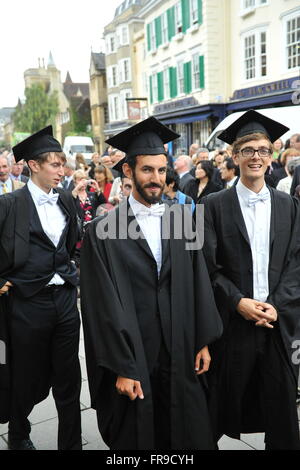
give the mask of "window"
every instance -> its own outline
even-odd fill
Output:
[[[200,68],[199,57],[199,53],[195,53],[192,57],[192,86],[193,90],[196,90],[200,88]]]
[[[150,50],[153,51],[156,49],[156,42],[155,27],[155,23],[154,21],[150,23]]]
[[[175,4],[175,33],[177,34],[182,32],[182,14],[181,1]]]
[[[261,32],[260,35],[260,73],[262,77],[267,75],[267,61],[266,42],[266,32]]]
[[[127,82],[131,81],[131,76],[130,59],[128,58],[124,59],[121,59],[119,62],[119,71],[120,83]]]
[[[126,90],[121,90],[120,95],[120,118],[123,119],[128,119],[128,110],[126,98],[128,98],[132,97],[132,93],[130,89],[124,89]]]
[[[155,73],[156,74],[152,74],[152,86],[153,98],[153,102],[158,102],[158,85],[157,74]]]
[[[191,23],[192,25],[198,23],[198,0],[190,0],[190,7]]]
[[[115,40],[114,36],[111,36],[110,39],[110,52],[115,52]]]
[[[245,66],[246,80],[250,79],[255,78],[255,35],[252,35],[245,38]]]
[[[265,5],[268,3],[268,0],[242,0],[242,10],[251,10],[257,7]]]
[[[110,121],[115,121],[119,119],[119,95],[113,94],[111,95],[109,95],[109,113]]]
[[[178,94],[183,94],[184,92],[184,64],[183,60],[177,63],[177,80]]]
[[[109,54],[114,53],[116,49],[116,45],[115,36],[112,34],[108,34],[105,39],[106,45],[106,53]]]
[[[123,26],[122,29],[122,37],[121,35],[122,41],[122,45],[127,45],[129,41],[128,40],[128,28],[127,26]]]
[[[168,25],[167,12],[165,12],[161,17],[162,36],[162,44],[166,44],[168,41]]]
[[[289,18],[286,22],[286,48],[287,64],[287,68],[290,69],[300,67],[300,11],[295,17]]]
[[[112,66],[112,86],[114,87],[118,85],[117,72],[117,66]]]
[[[131,80],[130,65],[130,59],[124,59],[124,81],[127,82]]]
[[[256,30],[258,31],[254,31],[243,38],[244,56],[244,78],[247,80],[264,77],[267,76],[267,31],[260,29]]]
[[[169,67],[165,68],[164,67],[163,73],[163,77],[164,95],[164,99],[166,99],[166,100],[170,98],[170,80]]]

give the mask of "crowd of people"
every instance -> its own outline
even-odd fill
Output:
[[[291,361],[293,344],[300,336],[300,264],[299,260],[300,134],[295,134],[285,143],[279,138],[288,130],[282,125],[250,110],[219,136],[227,148],[210,152],[196,143],[176,157],[170,154],[168,144],[180,136],[152,117],[109,139],[105,155],[95,153],[88,163],[81,154],[67,159],[49,126],[16,145],[11,152],[4,150],[0,153],[0,340],[8,346],[8,360],[0,370],[0,422],[9,422],[8,447],[14,450],[34,450],[28,417],[35,404],[44,399],[52,388],[59,419],[58,448],[62,450],[82,449],[79,394],[81,382],[78,354],[80,318],[76,299],[80,295],[91,403],[97,414],[99,430],[110,449],[122,450],[145,449],[217,449],[217,442],[223,434],[236,438],[242,433],[265,432],[266,450],[299,449],[299,432],[296,406],[299,365]],[[204,204],[204,245],[195,249],[185,248],[192,237],[189,230],[176,233],[176,220],[196,222],[197,204]],[[167,208],[174,208],[174,219],[167,219]],[[163,236],[164,225],[168,223],[168,237]],[[125,207],[128,216],[124,222],[122,215]],[[107,228],[114,227],[113,237]]]

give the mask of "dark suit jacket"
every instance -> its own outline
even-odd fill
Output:
[[[214,192],[217,192],[223,189],[222,186],[218,185],[212,181],[208,181],[207,185],[206,186],[198,198],[198,191],[199,181],[200,180],[196,179],[195,180],[189,181],[185,187],[185,194],[189,195],[194,200],[195,204],[199,204],[205,196]]]
[[[23,188],[0,197],[0,286],[1,284],[1,279],[5,279],[6,274],[24,265],[29,255],[29,203],[31,196],[26,185]],[[59,200],[71,217],[69,230],[67,236],[67,249],[70,255],[73,255],[76,243],[78,239],[78,232],[77,215],[72,194],[61,189],[57,189],[60,195]]]
[[[231,316],[236,314],[236,308],[241,298],[253,298],[253,268],[251,247],[239,202],[235,185],[230,189],[212,194],[205,198],[205,220],[204,253],[214,289],[216,301],[226,329]],[[294,279],[285,274],[288,270],[290,260],[293,258],[292,254],[299,244],[299,213],[296,201],[286,194],[269,187],[271,195],[270,253],[269,262],[269,298],[265,301],[275,306],[280,318],[279,325],[282,338],[288,352],[289,357],[291,357],[291,339],[296,332],[299,315],[292,305],[290,310],[288,303],[292,293],[297,299],[300,286],[299,278],[293,275]]]
[[[75,187],[74,182],[72,179],[69,184],[70,185],[67,185],[67,181],[65,181],[67,180],[63,181],[62,185],[64,190],[66,190],[72,192]]]
[[[180,177],[179,184],[179,188],[182,192],[186,193],[185,188],[188,182],[193,181],[195,179],[190,173],[186,173],[181,179]]]

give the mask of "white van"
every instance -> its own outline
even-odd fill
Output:
[[[287,126],[291,130],[284,134],[281,138],[284,142],[292,135],[296,133],[300,133],[300,105],[293,105],[293,106],[270,108],[260,109],[256,111],[266,116]],[[235,112],[229,115],[222,121],[218,125],[213,131],[210,135],[205,143],[205,147],[210,151],[217,149],[224,149],[226,146],[226,144],[218,138],[221,132],[227,128],[247,111],[243,111],[241,112]]]
[[[71,158],[75,160],[77,153],[82,153],[85,159],[88,164],[91,162],[91,158],[95,150],[93,141],[91,137],[81,136],[66,136],[64,142],[63,150],[67,158]]]

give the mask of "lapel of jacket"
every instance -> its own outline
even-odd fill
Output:
[[[28,256],[29,240],[30,206],[30,194],[26,184],[19,192],[15,192],[16,200],[16,208],[15,231],[15,240],[14,263],[15,267],[23,265],[26,261]]]
[[[236,188],[236,186],[232,186],[231,188],[226,191],[226,193],[225,193],[230,200],[231,208],[231,212],[233,215],[234,221],[242,235],[245,240],[248,244],[250,247],[250,242],[246,227],[241,208],[239,202],[237,193]]]
[[[164,264],[168,255],[169,255],[169,250],[170,230],[170,223],[169,218],[167,215],[167,211],[169,211],[169,207],[166,203],[165,206],[166,209],[165,212],[161,218],[161,236],[162,256],[162,268],[160,269],[163,269]]]

